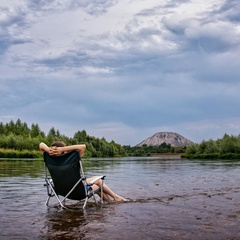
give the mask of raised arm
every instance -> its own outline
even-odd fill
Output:
[[[74,150],[78,150],[80,151],[80,155],[81,157],[84,153],[86,148],[86,145],[84,144],[79,144],[77,145],[73,145],[61,147],[57,147],[57,149],[56,149],[58,153],[66,152]],[[53,153],[55,151],[54,147],[53,149]]]
[[[86,145],[84,144],[73,145],[60,147],[54,146],[48,147],[45,143],[41,142],[39,145],[39,149],[43,152],[48,152],[50,155],[55,156],[62,154],[62,153],[74,150],[79,150],[80,152],[80,156],[83,156],[84,153],[86,148]]]
[[[45,152],[49,152],[49,148],[50,149],[45,143],[41,142],[39,145],[39,147],[40,151]]]

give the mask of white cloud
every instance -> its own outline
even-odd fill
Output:
[[[1,103],[1,121],[13,118],[32,123],[37,123],[47,131],[53,126],[70,135],[79,130],[85,129],[90,134],[125,144],[136,144],[158,131],[175,131],[194,141],[219,137],[226,132],[239,134],[239,126],[236,120],[240,118],[238,111],[240,66],[238,58],[240,52],[239,35],[239,23],[236,11],[239,6],[238,1],[187,1],[142,1],[131,0],[115,1],[81,1],[69,0],[33,1],[23,0],[21,1],[1,1],[0,28],[0,93],[5,101]]]

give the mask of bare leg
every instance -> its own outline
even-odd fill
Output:
[[[119,195],[115,193],[105,184],[103,186],[103,192],[107,194],[112,197],[115,201],[126,201],[128,200]]]
[[[103,184],[103,198],[104,200],[109,202],[110,201],[111,201],[109,197],[110,196],[116,201],[126,201],[128,200],[119,195],[115,193],[105,184]],[[100,179],[96,181],[92,187],[95,189],[102,186],[102,179]],[[90,178],[89,179],[88,177],[87,182],[90,182],[94,177]]]
[[[109,196],[105,193],[104,192],[103,190],[103,199],[104,201],[111,202],[111,200]],[[93,190],[96,190],[100,187],[98,185],[94,184],[91,186]],[[101,197],[101,193],[100,192],[96,193]]]

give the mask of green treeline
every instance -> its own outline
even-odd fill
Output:
[[[40,128],[38,124],[32,124],[30,128],[26,123],[19,119],[15,122],[11,120],[10,122],[5,124],[0,121],[0,158],[41,158],[42,154],[39,150],[39,143],[44,142],[48,145],[57,140],[64,141],[68,145],[85,143],[87,147],[84,157],[101,157],[146,156],[151,156],[155,154],[181,153],[183,157],[191,159],[240,159],[240,135],[236,136],[225,134],[222,139],[219,139],[215,141],[211,139],[207,141],[203,140],[200,144],[192,144],[186,147],[173,147],[169,144],[164,143],[158,146],[133,146],[135,147],[127,146],[122,146],[114,142],[115,141],[107,142],[104,138],[100,139],[93,136],[88,135],[85,130],[79,131],[76,132],[73,137],[68,137],[62,134],[57,130],[55,130],[53,126],[46,135]]]
[[[147,146],[147,145],[131,147],[129,146],[123,146],[123,147],[128,155],[131,156],[151,156],[156,154],[160,154],[173,153],[171,154],[179,153],[183,153],[185,149],[185,147],[173,147],[165,142],[158,146]]]
[[[5,123],[0,122],[0,158],[40,158],[43,156],[39,150],[39,143],[44,142],[48,145],[57,140],[63,141],[68,145],[78,144],[85,143],[87,147],[84,157],[109,157],[126,156],[125,151],[121,145],[114,142],[115,141],[107,142],[104,138],[100,139],[92,136],[87,135],[86,130],[78,131],[76,132],[73,137],[68,137],[60,133],[59,130],[55,130],[53,126],[46,135],[40,128],[38,124],[32,124],[30,128],[26,123],[18,119],[15,123],[12,119],[9,123],[3,124]]]
[[[203,140],[200,144],[194,144],[187,146],[184,154],[183,157],[191,159],[240,159],[240,135],[237,136],[225,134],[222,139],[219,139],[215,141],[211,139],[207,141]]]

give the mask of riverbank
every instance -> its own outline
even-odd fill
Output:
[[[173,159],[181,159],[182,158],[182,154],[177,153],[179,154],[168,153],[165,153],[163,154],[151,154],[151,157],[157,157],[162,158],[166,159],[164,158]]]
[[[184,153],[186,154],[182,154],[182,157],[189,159],[202,159],[219,160],[223,159],[222,160],[228,159],[229,160],[240,160],[240,153],[213,153],[205,154],[207,153],[197,154],[199,153],[192,154],[188,154]]]

